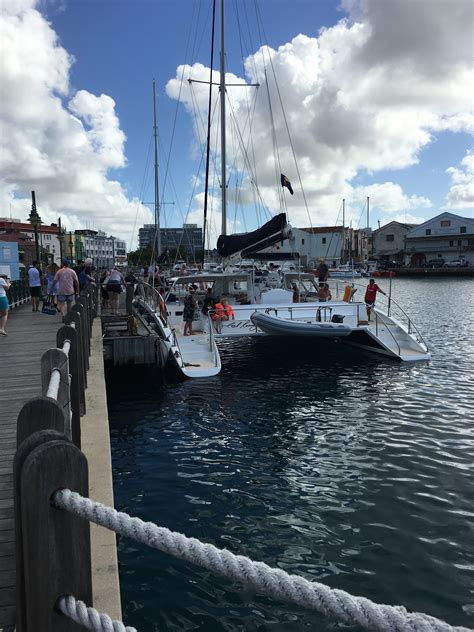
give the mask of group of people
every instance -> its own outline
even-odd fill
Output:
[[[207,318],[209,314],[216,332],[220,333],[223,321],[234,320],[235,318],[234,310],[225,297],[219,299],[214,297],[212,288],[208,288],[201,307],[196,299],[196,292],[197,288],[193,283],[189,288],[188,292],[184,300],[183,319],[184,323],[183,334],[185,336],[194,335],[192,324],[196,317],[196,313],[200,306],[202,315]]]

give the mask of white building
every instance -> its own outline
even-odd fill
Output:
[[[458,259],[462,259],[474,266],[474,219],[467,218],[453,214],[449,212],[445,212],[411,229],[406,236],[406,246],[405,251],[411,265],[419,265],[434,259],[442,259],[446,262]]]

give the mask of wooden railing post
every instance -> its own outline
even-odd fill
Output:
[[[79,333],[82,349],[83,347],[84,370],[84,374],[85,384],[87,387],[87,371],[89,367],[89,338],[87,334],[88,331],[85,310],[84,306],[80,302],[76,302],[72,308],[70,313],[75,312],[80,315],[80,326]],[[67,319],[65,319],[65,323],[68,323]]]
[[[88,497],[88,484],[87,461],[82,452],[70,442],[62,440],[50,440],[34,447],[25,458],[17,473],[19,493],[18,497],[24,564],[24,588],[26,631],[57,632],[69,632],[82,629],[54,609],[59,595],[71,594],[88,604],[92,604],[91,560],[89,523],[52,506],[51,499],[54,492],[61,488],[68,488]]]
[[[15,536],[16,584],[16,632],[27,632],[26,619],[26,603],[24,569],[24,558],[22,524],[21,517],[20,481],[21,469],[26,458],[32,450],[46,441],[57,440],[67,440],[67,437],[62,433],[55,430],[44,430],[30,435],[21,442],[15,454],[13,465],[13,471],[15,527]],[[62,412],[58,411],[59,416],[62,417]]]
[[[57,333],[57,344],[58,348],[62,348],[66,340],[70,341],[69,360],[70,382],[71,431],[71,436],[72,440],[77,447],[81,448],[81,435],[80,418],[82,413],[81,408],[81,395],[80,391],[81,387],[81,369],[79,361],[78,344],[78,335],[75,326],[62,326]]]
[[[81,414],[85,414],[86,410],[85,393],[85,388],[87,387],[86,376],[85,352],[82,337],[82,325],[80,313],[77,311],[73,310],[65,316],[65,325],[71,325],[74,323],[77,334],[77,352],[79,368],[80,393],[81,401]]]
[[[39,397],[31,399],[23,405],[18,416],[17,423],[17,448],[32,434],[42,430],[54,430],[65,434],[65,420],[63,410],[57,401],[48,397]]]
[[[56,399],[60,406],[63,412],[65,421],[64,432],[71,439],[71,422],[70,399],[70,387],[69,364],[68,357],[64,351],[56,348],[47,350],[41,358],[42,393],[45,398],[48,394],[48,390],[53,370],[58,370],[60,374],[59,387]]]
[[[82,305],[83,309],[84,316],[85,330],[84,332],[87,352],[87,359],[90,355],[90,339],[92,331],[91,326],[90,316],[88,302],[87,298],[81,295],[76,301],[76,305]],[[89,363],[88,366],[89,369]]]

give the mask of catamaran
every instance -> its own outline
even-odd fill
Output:
[[[217,340],[242,336],[305,337],[317,343],[318,339],[332,339],[356,346],[366,350],[406,361],[425,360],[430,357],[427,347],[417,329],[400,308],[398,317],[394,314],[395,302],[390,298],[387,310],[372,309],[372,321],[368,320],[365,304],[357,299],[354,287],[338,283],[336,278],[331,281],[332,301],[320,302],[318,296],[319,286],[313,275],[298,270],[272,269],[246,265],[232,268],[230,264],[252,261],[264,250],[286,239],[292,239],[292,230],[286,219],[286,213],[280,213],[255,231],[227,236],[226,213],[226,185],[221,187],[222,197],[222,231],[217,243],[218,252],[223,261],[222,271],[212,270],[171,278],[171,284],[163,296],[155,288],[144,283],[140,286],[136,304],[138,309],[143,312],[169,347],[169,359],[183,375],[192,378],[211,377],[222,370]],[[227,183],[225,143],[225,99],[226,89],[223,45],[221,48],[220,76],[221,114],[221,183]],[[192,323],[192,333],[185,332],[183,318],[184,298],[192,286],[196,307]],[[210,293],[216,302],[225,297],[231,307],[223,318],[214,310],[203,310],[204,300]],[[221,43],[223,40],[224,4],[221,0]],[[286,186],[287,178],[281,175],[281,185]]]

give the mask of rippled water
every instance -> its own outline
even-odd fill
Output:
[[[437,616],[452,624],[474,626],[474,280],[393,280],[395,300],[404,305],[424,335],[434,357],[429,363],[403,364],[335,344],[276,344],[265,339],[233,341],[222,346],[223,372],[216,378],[183,382],[169,376],[163,379],[149,371],[113,371],[108,376],[116,506],[134,515],[281,568],[379,602],[405,606]],[[207,572],[121,538],[119,552],[124,621],[140,630],[330,630],[343,627],[317,614],[266,599]]]

